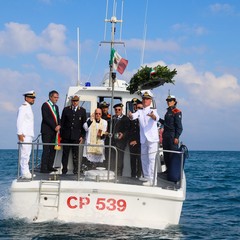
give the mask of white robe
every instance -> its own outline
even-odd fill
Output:
[[[93,123],[88,127],[87,121],[88,123],[89,117],[86,122],[85,122],[83,126],[86,132],[86,139],[85,141],[86,145],[84,146],[83,155],[85,157],[91,162],[102,162],[105,160],[104,147],[96,147],[96,149],[99,148],[101,152],[101,154],[96,154],[90,153],[89,154],[87,145],[91,144],[91,132],[93,131],[92,129],[95,125],[96,134],[100,128],[101,129],[103,135],[107,130],[107,121],[103,119],[101,119],[102,123],[101,124],[96,122],[96,124],[93,124]],[[104,139],[98,139],[97,144],[100,146],[104,146]]]

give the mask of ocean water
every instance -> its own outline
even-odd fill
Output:
[[[16,177],[17,155],[17,150],[0,150],[0,239],[84,239],[88,240],[93,239],[192,239],[240,239],[240,152],[233,152],[223,151],[219,152],[213,151],[190,151],[190,155],[185,164],[185,171],[187,179],[187,197],[184,203],[181,217],[180,224],[176,226],[171,226],[163,230],[156,230],[144,228],[136,228],[101,225],[64,223],[59,221],[39,223],[34,223],[28,222],[22,219],[14,219],[8,215],[9,191],[12,180]]]

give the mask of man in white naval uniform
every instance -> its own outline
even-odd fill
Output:
[[[34,135],[34,117],[31,105],[33,105],[35,101],[36,96],[34,91],[30,91],[23,94],[25,101],[19,108],[17,118],[17,133],[19,142],[27,143],[31,143],[33,139]],[[20,161],[21,177],[24,179],[30,179],[32,178],[32,174],[30,173],[29,166],[29,162],[32,146],[31,144],[23,144],[21,145],[20,146]]]
[[[129,112],[129,118],[132,120],[139,118],[140,130],[141,153],[142,168],[144,176],[143,181],[143,185],[149,186],[157,184],[157,176],[154,177],[154,170],[156,154],[158,150],[159,136],[158,132],[157,123],[159,116],[156,110],[150,107],[152,102],[153,94],[149,91],[144,91],[142,94],[142,99],[143,109],[139,109],[134,113]]]

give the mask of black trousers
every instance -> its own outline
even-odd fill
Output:
[[[54,145],[43,145],[43,149],[41,161],[41,170],[48,170],[52,168],[53,167],[56,150],[54,149]],[[54,143],[55,141],[56,135],[55,133],[53,134],[42,134],[42,142],[45,143]]]
[[[118,153],[117,164],[117,174],[118,176],[122,176],[124,159],[124,154],[125,146],[116,146],[117,148]],[[116,154],[115,150],[111,149],[111,154],[110,167],[111,171],[115,171],[116,161]]]
[[[142,173],[141,156],[141,145],[139,144],[134,145],[136,146],[129,146],[130,150],[130,155],[131,171],[131,177],[141,177]]]
[[[73,165],[73,173],[75,173],[75,175],[78,171],[78,162],[79,146],[63,146],[62,164],[63,166],[62,172],[65,173],[68,171],[67,167],[68,165],[68,163],[69,153],[72,148]],[[62,143],[79,144],[79,140],[62,139]]]
[[[170,150],[177,151],[178,149],[178,145],[174,144],[174,133],[167,133],[163,134],[163,143],[162,141],[163,149],[166,150]],[[173,153],[164,152],[164,160],[167,168],[169,167]]]

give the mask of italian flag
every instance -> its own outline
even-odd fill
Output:
[[[156,74],[156,70],[153,68],[151,68],[150,75],[151,76]]]
[[[112,48],[111,51],[110,61],[110,65],[112,65],[114,69],[118,71],[121,75],[123,73],[128,64],[128,60],[125,59],[120,56],[115,50],[115,49]]]

